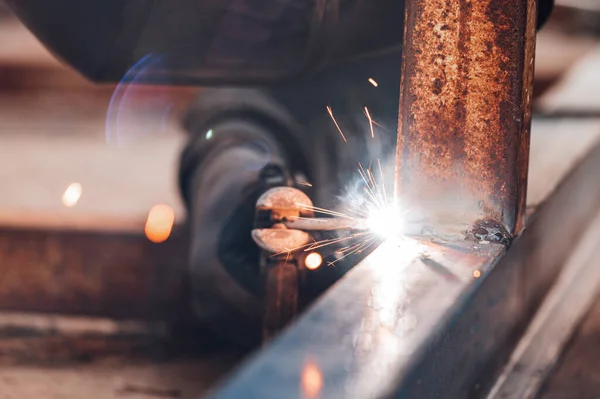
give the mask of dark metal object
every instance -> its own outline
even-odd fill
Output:
[[[421,398],[464,398],[484,395],[510,353],[518,337],[552,284],[573,249],[573,244],[587,228],[600,203],[600,182],[594,176],[600,165],[600,148],[596,147],[561,183],[529,220],[527,227],[505,254],[506,247],[498,244],[477,244],[466,242],[437,243],[423,240],[419,249],[406,245],[381,247],[336,284],[318,303],[298,320],[297,324],[233,377],[213,398],[303,398],[303,371],[308,363],[318,368],[323,384],[317,397],[369,398],[392,397]]]
[[[517,233],[523,228],[528,161],[536,18],[536,0],[521,0],[508,3],[498,0],[467,2],[456,0],[411,0],[407,2],[405,43],[403,50],[403,77],[401,85],[400,116],[397,153],[396,192],[408,205],[421,204],[437,223],[469,224],[478,219],[491,219],[503,224],[512,235]]]
[[[257,201],[257,215],[268,214],[270,225],[266,228],[260,228],[252,230],[252,236],[256,243],[262,248],[261,259],[261,271],[264,276],[265,292],[265,315],[263,321],[263,339],[268,340],[276,334],[296,316],[298,308],[299,286],[299,260],[304,257],[298,256],[298,249],[310,242],[310,236],[306,232],[288,228],[279,222],[283,219],[290,217],[296,218],[302,216],[312,217],[314,213],[310,209],[312,203],[309,197],[300,190],[290,187],[275,187],[264,193]]]
[[[223,0],[172,0],[166,1],[80,0],[7,0],[15,13],[50,50],[92,80],[103,81],[130,80],[159,83],[210,84],[244,84],[271,83],[309,73],[326,66],[389,50],[396,50],[401,46],[403,29],[401,17],[405,2],[396,0],[279,0],[275,1]],[[546,16],[553,0],[542,0],[541,15]]]
[[[272,259],[267,260],[263,271],[265,278],[265,301],[266,305],[263,323],[263,340],[268,341],[278,333],[296,317],[298,309],[299,283],[299,266],[297,263],[297,257],[284,255],[280,255]]]
[[[169,240],[162,244],[152,244],[143,234],[143,225],[138,232],[101,231],[4,228],[0,233],[0,309],[110,317],[118,319],[135,319],[177,321],[191,318],[187,280],[187,240],[181,230],[175,231]]]
[[[139,72],[145,70],[140,79],[149,82],[171,82],[203,84],[259,83],[274,82],[320,68],[324,65],[338,62],[401,45],[402,26],[398,19],[404,8],[403,1],[389,0],[375,2],[367,0],[285,0],[272,1],[223,0],[172,0],[165,2],[106,0],[92,0],[82,3],[77,0],[44,1],[34,0],[9,0],[8,4],[28,27],[54,52],[88,77],[98,81],[135,79]]]
[[[557,282],[547,296],[512,355],[510,360],[486,399],[536,398],[548,375],[557,364],[564,348],[598,295],[600,286],[600,268],[597,267],[598,253],[597,249],[600,245],[600,217],[596,216],[566,264]],[[571,393],[565,397],[589,397],[591,396]],[[589,369],[597,369],[597,362],[593,363]],[[598,347],[597,343],[593,346]]]

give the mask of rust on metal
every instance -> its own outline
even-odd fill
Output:
[[[187,263],[187,239],[183,229],[177,229],[166,243],[155,244],[148,241],[141,232],[123,232],[2,228],[0,232],[0,309],[5,310],[109,317],[117,319],[133,319],[174,321],[191,318],[189,291],[186,283]]]
[[[276,187],[267,191],[257,200],[256,209],[256,217],[255,224],[258,227],[252,230],[252,237],[256,244],[266,251],[272,254],[275,253],[288,252],[293,249],[307,244],[310,240],[310,236],[307,232],[300,230],[286,227],[282,222],[288,218],[311,217],[315,215],[312,209],[312,202],[308,196],[302,191],[292,187]]]
[[[477,219],[491,219],[503,224],[512,235],[518,233],[522,227],[528,160],[536,13],[536,0],[516,0],[508,2],[501,0],[407,0],[405,30],[396,172],[396,195],[408,206],[418,204],[436,221],[471,225]]]
[[[299,278],[297,266],[294,261],[280,257],[279,259],[271,262],[266,266],[265,299],[266,304],[263,325],[263,339],[266,341],[272,338],[296,316],[298,308],[298,290]]]

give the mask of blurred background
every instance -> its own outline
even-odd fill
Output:
[[[180,121],[202,88],[181,86],[153,86],[131,83],[93,84],[52,56],[0,1],[0,265],[0,307],[51,312],[53,316],[14,312],[0,312],[0,398],[80,398],[92,391],[100,398],[197,397],[234,366],[246,352],[230,348],[213,337],[151,319],[145,309],[155,300],[167,309],[176,308],[186,314],[188,305],[178,303],[180,292],[187,289],[179,274],[186,267],[188,250],[187,236],[182,226],[186,217],[177,182],[179,156],[188,136]],[[581,117],[600,117],[600,11],[600,0],[557,0],[552,18],[538,35],[535,84],[535,112],[541,116],[571,115]],[[55,315],[58,309],[91,313],[89,318]],[[94,316],[108,309],[115,314],[115,319]],[[41,292],[57,294],[55,302],[47,302]],[[102,311],[95,307],[95,301],[102,302]],[[161,269],[158,276],[151,271]]]

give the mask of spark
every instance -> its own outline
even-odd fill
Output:
[[[475,278],[479,278],[481,276],[481,272],[479,270],[475,270],[474,272],[473,270],[473,277]]]
[[[313,184],[312,184],[308,182],[303,180],[299,180],[298,182],[297,180],[297,184],[298,184],[309,187],[313,187]]]
[[[374,131],[373,124],[373,120],[371,116],[367,107],[365,105],[364,110],[365,114],[367,117],[369,121],[371,136],[373,139],[374,137]]]
[[[316,252],[311,252],[313,253],[308,254],[305,259],[305,266],[310,270],[315,270],[319,268],[322,264],[323,260],[321,255],[320,254]]]
[[[340,127],[333,114],[332,110],[330,106],[326,106],[327,111],[334,123],[345,143],[347,140]]]
[[[171,234],[175,219],[175,212],[171,206],[164,204],[158,204],[152,207],[148,215],[144,231],[147,238],[154,243],[160,243],[166,241]]]
[[[70,208],[75,206],[78,202],[82,194],[82,186],[79,182],[74,182],[69,185],[65,191],[62,197],[62,201],[63,205]]]
[[[324,384],[323,377],[320,369],[316,363],[309,361],[304,367],[302,371],[301,378],[301,386],[304,396],[308,399],[315,399],[319,397]]]
[[[374,78],[370,78],[368,79],[369,83],[371,83],[374,87],[378,87],[378,82],[373,79]]]

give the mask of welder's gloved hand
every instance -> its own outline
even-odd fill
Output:
[[[261,341],[261,319],[264,309],[259,265],[260,251],[251,238],[257,198],[269,187],[261,178],[261,170],[267,165],[281,165],[282,161],[277,145],[258,125],[248,121],[233,120],[218,124],[208,131],[204,137],[200,135],[196,147],[188,150],[194,153],[194,168],[188,170],[186,195],[192,232],[191,263],[192,288],[196,315],[208,323],[217,332],[243,346],[251,346]]]

